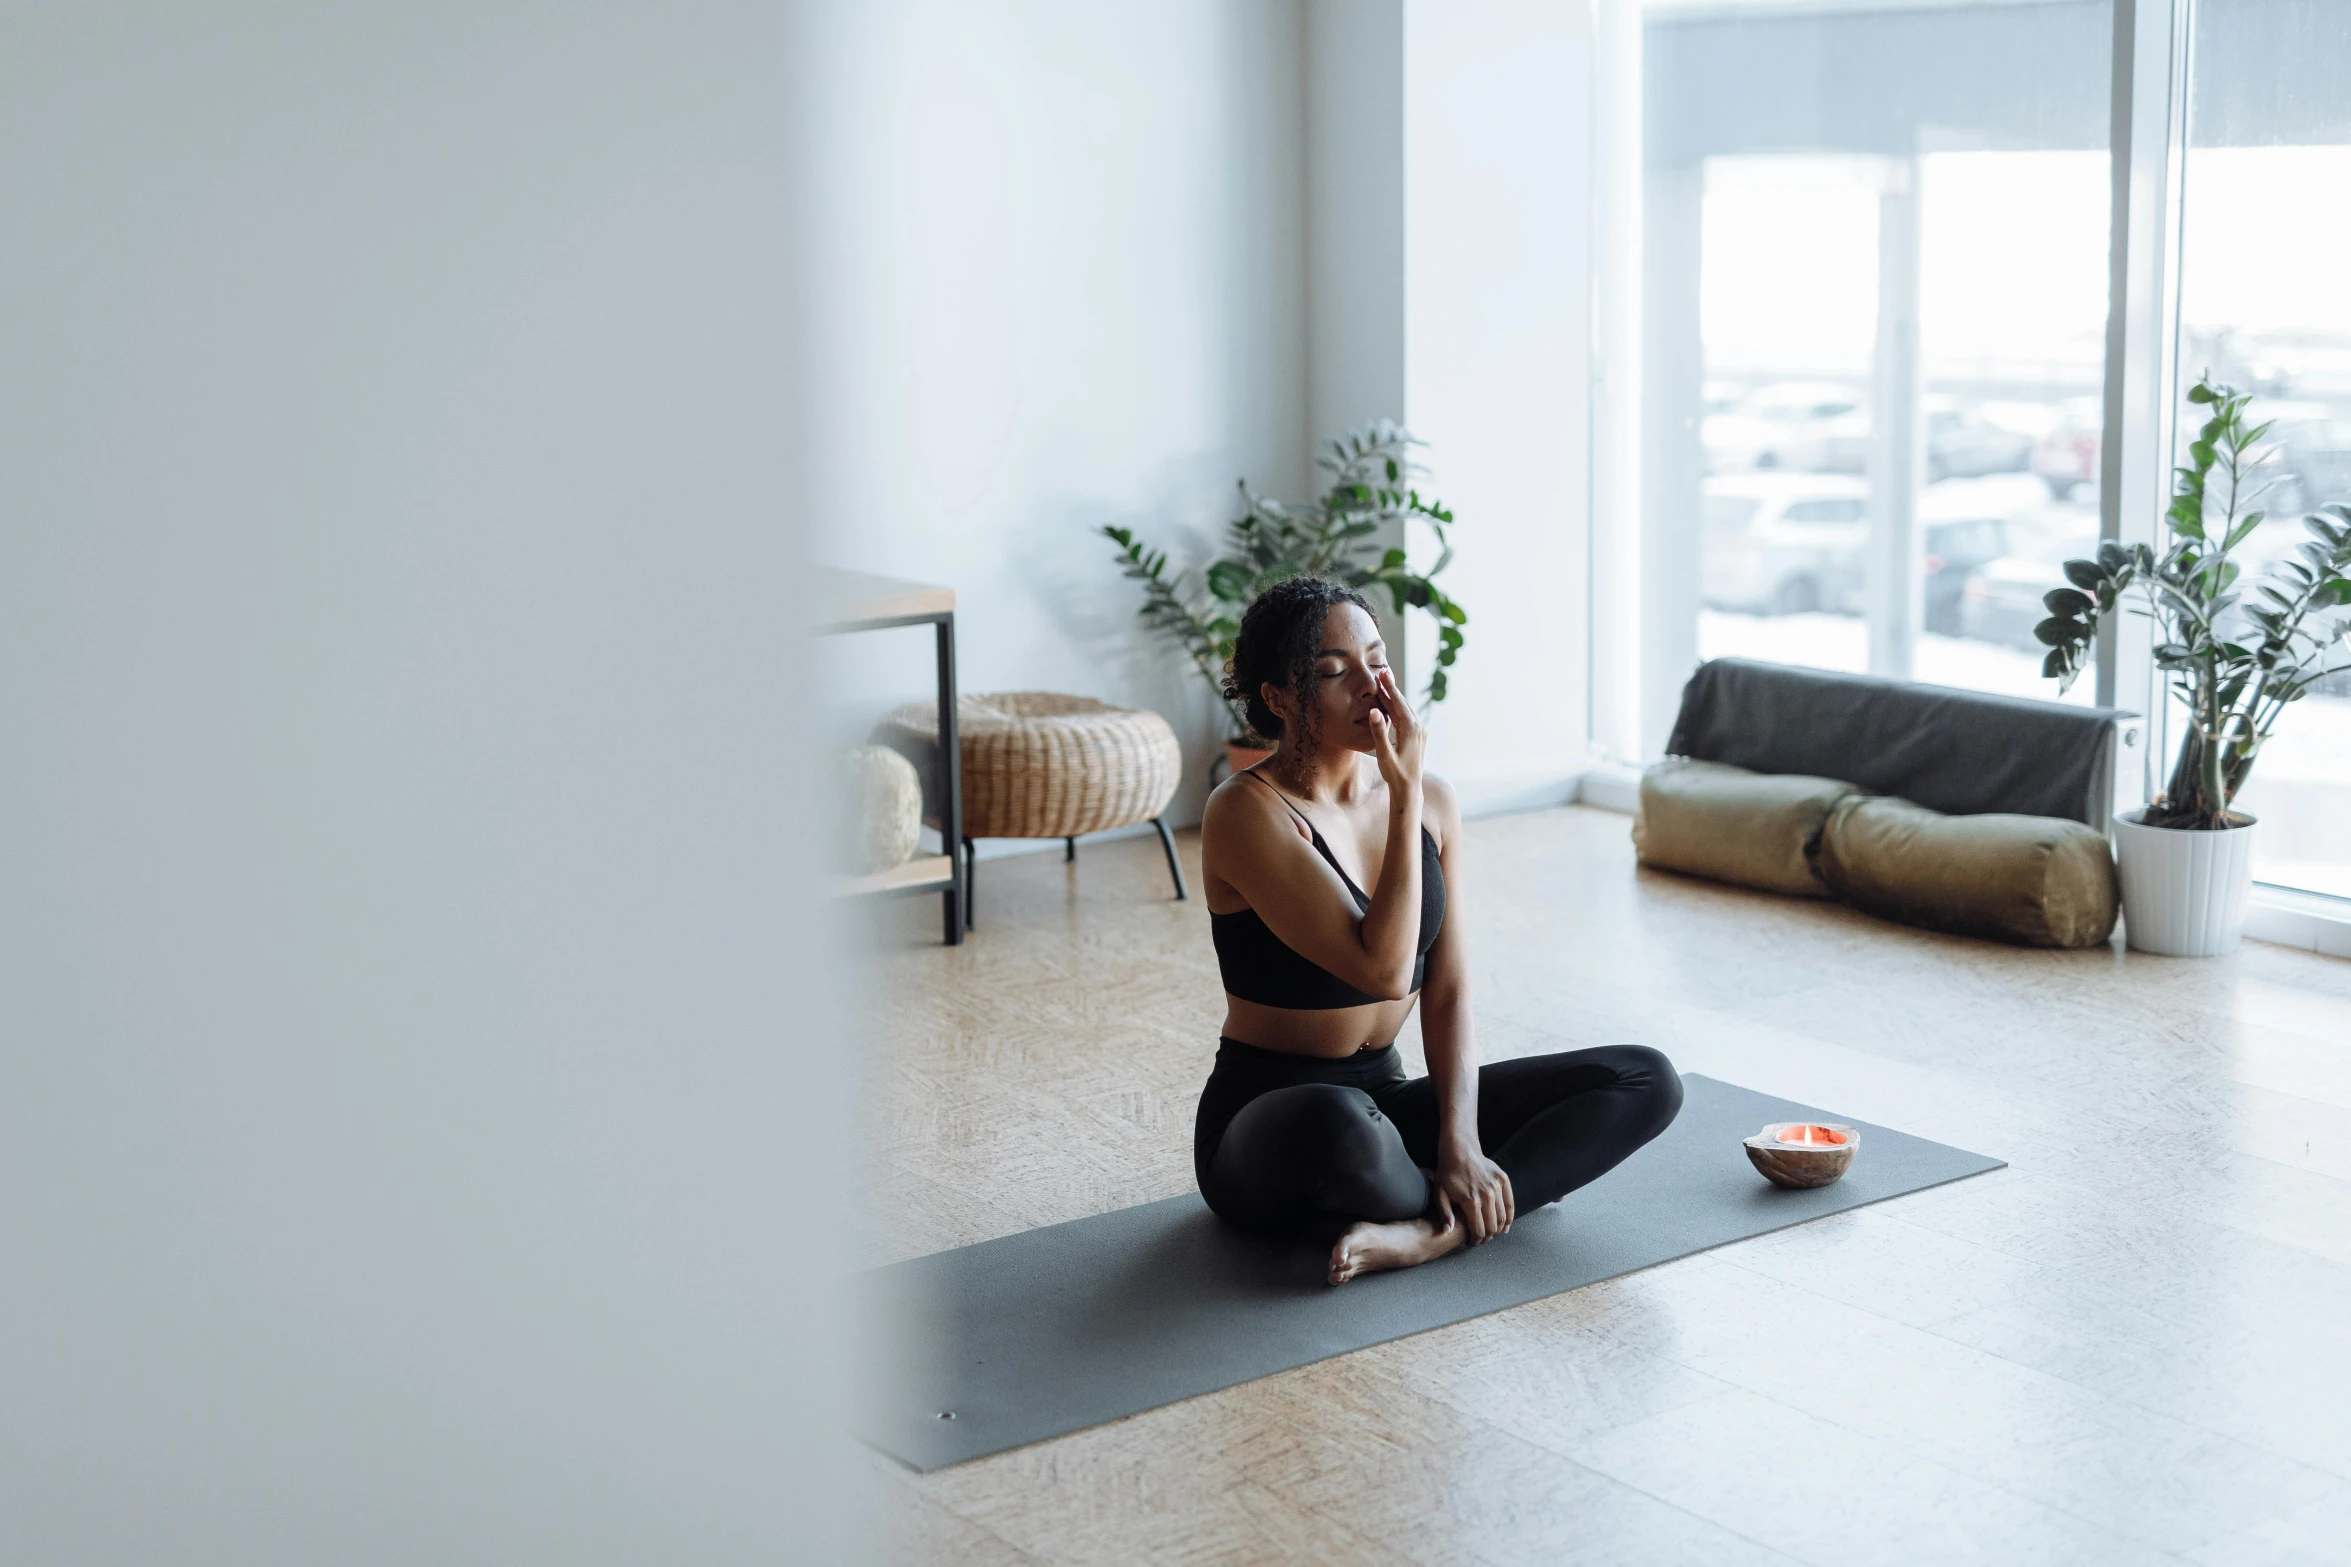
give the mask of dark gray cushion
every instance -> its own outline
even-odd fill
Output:
[[[1949,814],[2010,813],[2063,818],[2104,827],[2111,798],[2113,723],[2119,712],[1738,659],[1716,659],[1700,667],[1686,687],[1667,753],[1767,772],[1848,779],[1866,793],[1899,796]]]

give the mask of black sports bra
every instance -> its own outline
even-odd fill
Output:
[[[1326,1010],[1380,1003],[1384,998],[1363,992],[1286,945],[1252,908],[1224,914],[1210,913],[1211,931],[1225,990],[1236,997],[1261,1004],[1295,1009]],[[1417,992],[1424,984],[1428,953],[1436,940],[1445,915],[1446,893],[1438,845],[1424,824],[1422,829],[1423,885],[1420,925],[1410,991]],[[1338,873],[1360,909],[1367,909],[1372,898],[1349,878],[1314,825],[1272,783],[1260,778],[1309,830],[1313,846]]]

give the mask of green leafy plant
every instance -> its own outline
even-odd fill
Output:
[[[1432,580],[1450,564],[1453,511],[1412,485],[1426,471],[1410,459],[1410,448],[1422,444],[1394,422],[1377,421],[1331,441],[1317,462],[1331,478],[1325,493],[1310,503],[1285,503],[1258,495],[1240,482],[1241,514],[1227,527],[1224,553],[1207,565],[1194,585],[1169,572],[1166,553],[1144,544],[1127,528],[1106,525],[1100,531],[1118,546],[1121,569],[1144,589],[1141,616],[1147,626],[1181,645],[1204,680],[1219,693],[1245,606],[1267,587],[1300,575],[1317,575],[1367,590],[1385,588],[1399,617],[1408,607],[1426,610],[1436,623],[1438,646],[1425,695],[1431,703],[1445,699],[1450,672],[1463,646],[1467,613]],[[1441,553],[1425,574],[1409,569],[1403,548],[1381,548],[1374,539],[1393,523],[1423,521],[1435,534]],[[1227,704],[1235,739],[1249,739],[1244,719]]]
[[[2336,668],[2328,658],[2351,622],[2330,612],[2351,603],[2351,507],[2336,503],[2302,519],[2311,537],[2259,581],[2249,599],[2240,593],[2241,567],[2230,555],[2263,525],[2267,514],[2250,506],[2270,487],[2257,447],[2270,426],[2245,423],[2250,397],[2206,377],[2187,394],[2189,403],[2211,410],[2176,477],[2174,495],[2165,517],[2169,541],[2160,555],[2151,544],[2102,543],[2095,560],[2068,560],[2063,569],[2072,586],[2053,590],[2043,599],[2051,614],[2036,627],[2036,636],[2050,648],[2043,670],[2066,690],[2092,660],[2097,628],[2131,592],[2143,602],[2135,610],[2158,628],[2154,658],[2191,717],[2167,787],[2145,814],[2146,826],[2209,831],[2240,824],[2229,808],[2283,710]]]

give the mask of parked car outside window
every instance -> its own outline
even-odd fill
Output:
[[[2259,503],[2275,517],[2298,517],[2331,502],[2351,501],[2351,423],[2334,417],[2322,406],[2296,403],[2271,405],[2255,410],[2272,423],[2269,439],[2276,444],[2270,467],[2277,484]]]
[[[1811,613],[1864,614],[1870,529],[1867,485],[1850,476],[1762,472],[1709,478],[1702,493],[1701,597],[1711,609],[1775,616]],[[1951,481],[1928,489],[1920,498],[1924,630],[1939,634],[1959,634],[1963,587],[1981,566],[2009,554],[2006,524],[1996,508],[2017,480]]]
[[[2080,396],[2061,403],[2059,421],[2034,444],[2029,458],[2029,470],[2044,481],[2053,499],[2063,501],[2075,497],[2079,486],[2096,484],[2099,479],[2103,403],[2097,396]]]
[[[1862,406],[1862,391],[1848,383],[1793,381],[1767,384],[1748,394],[1729,410],[1707,416],[1701,424],[1701,438],[1709,473],[1810,468],[1811,462],[1803,455],[1811,450],[1821,425],[1855,414]]]
[[[1827,382],[1784,382],[1762,387],[1726,412],[1711,413],[1701,428],[1710,473],[1781,470],[1859,475],[1866,472],[1872,455],[1872,413],[1862,392],[1846,384]],[[1930,394],[1921,399],[1926,482],[2025,471],[2035,449],[2035,435],[2055,420],[2047,404],[1969,404],[1947,394]]]
[[[1924,530],[1924,569],[1923,622],[1925,631],[1942,635],[1962,635],[1962,599],[1966,584],[1983,566],[2009,553],[2004,521],[1994,516],[1929,523]]]
[[[1767,472],[1710,477],[1703,487],[1700,595],[1709,607],[1746,613],[1781,615],[1817,612],[1860,613],[1867,534],[1865,483],[1848,476]]]

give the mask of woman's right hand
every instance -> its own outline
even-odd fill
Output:
[[[1376,706],[1367,718],[1375,741],[1375,755],[1380,773],[1398,800],[1419,796],[1427,734],[1395,684],[1390,670],[1382,669],[1377,675]]]

